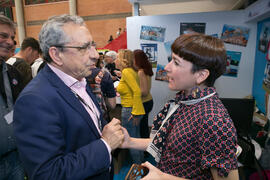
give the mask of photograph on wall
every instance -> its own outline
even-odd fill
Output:
[[[244,27],[229,25],[225,24],[223,27],[222,33],[220,39],[221,39],[226,43],[238,45],[242,46],[246,46],[248,42],[249,34],[249,30],[251,29]]]
[[[265,87],[269,90],[270,90],[270,63],[268,60],[265,68],[263,83]]]
[[[157,64],[157,67],[155,80],[163,81],[167,81],[168,82],[167,72],[166,72],[164,68],[165,68],[165,65]]]
[[[205,32],[206,23],[180,23],[180,35],[184,34],[195,33],[193,32],[202,33],[204,34]]]
[[[268,49],[267,48],[269,42],[270,34],[270,22],[265,22],[264,24],[263,22],[262,29],[260,35],[259,43],[258,48],[258,50],[264,53],[266,53]]]
[[[218,34],[211,34],[210,36],[218,38]]]
[[[166,28],[159,27],[145,26],[141,26],[140,39],[146,40],[157,41],[164,42],[165,36],[165,32]]]
[[[146,44],[141,44],[141,47],[143,51],[144,51],[147,56],[149,60],[152,65],[152,68],[156,68],[157,66],[157,44],[148,44],[144,43]]]
[[[270,41],[268,41],[267,50],[266,54],[266,58],[269,62],[270,60]]]
[[[231,51],[226,51],[227,55],[226,72],[222,75],[233,77],[237,77],[239,68],[239,66],[241,58],[241,52]]]
[[[172,40],[173,41],[169,41],[164,43],[164,47],[166,52],[168,62],[170,62],[172,58],[171,49],[171,45],[172,45],[174,41]]]

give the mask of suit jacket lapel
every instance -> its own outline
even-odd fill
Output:
[[[92,130],[96,135],[99,139],[100,137],[100,135],[91,117],[85,109],[83,105],[81,103],[76,97],[73,93],[68,86],[66,86],[64,82],[46,65],[44,68],[44,73],[48,74],[46,76],[53,86],[56,87],[56,88],[59,93],[67,103],[68,104],[82,116],[85,121],[87,121],[87,122]],[[94,98],[91,96],[90,94],[91,98]]]

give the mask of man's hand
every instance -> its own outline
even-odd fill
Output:
[[[123,141],[124,139],[124,135],[121,128],[120,121],[119,119],[113,118],[111,122],[104,126],[102,133],[102,137],[108,144],[111,148],[113,150],[117,148]]]

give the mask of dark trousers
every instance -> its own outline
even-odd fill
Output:
[[[140,123],[140,132],[141,138],[149,138],[149,133],[148,120],[148,116],[151,111],[153,107],[153,100],[149,100],[151,101],[144,102],[143,104],[145,112],[145,114],[141,120]]]
[[[24,180],[24,170],[22,164],[22,162],[20,161],[18,152],[15,150],[5,154],[5,156],[0,157],[0,180]]]

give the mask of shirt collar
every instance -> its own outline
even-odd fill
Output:
[[[199,90],[198,95],[197,99],[198,98],[201,98],[211,94],[217,91],[216,90],[214,87],[206,87],[205,89]],[[185,96],[185,95],[184,91],[181,91],[176,94],[175,102],[178,103],[180,101],[192,100],[196,98],[192,97],[192,95]]]
[[[84,87],[86,87],[86,79],[84,78],[80,81],[79,81],[73,77],[69,75],[57,68],[50,64],[48,64],[48,65],[55,74],[69,87],[79,88]]]

